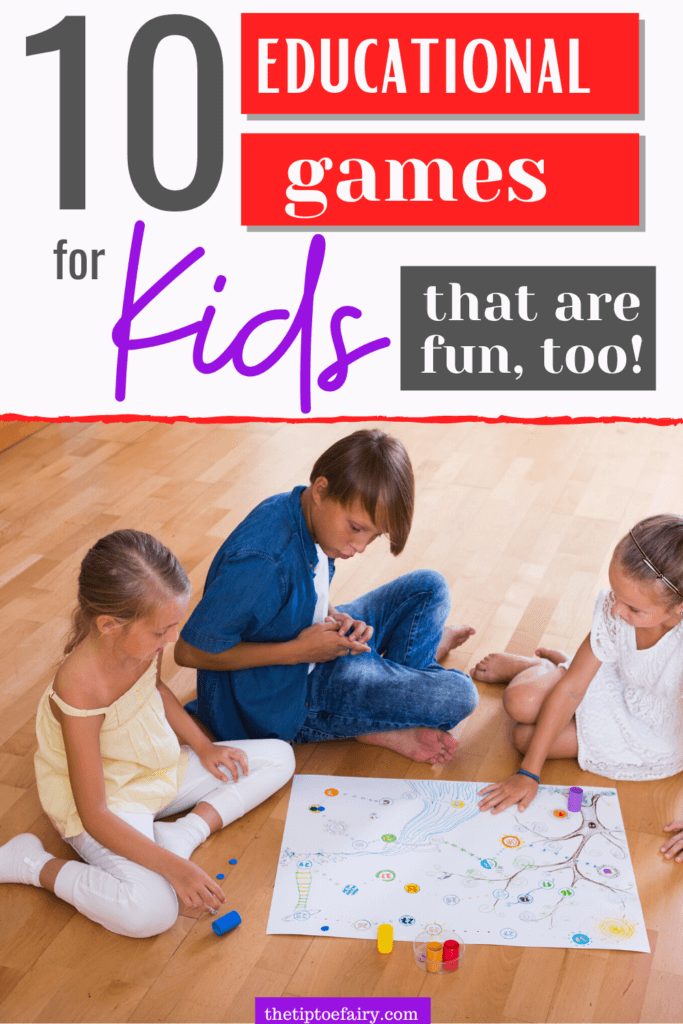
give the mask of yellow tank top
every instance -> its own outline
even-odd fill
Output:
[[[156,813],[173,801],[187,771],[187,750],[181,747],[165,715],[162,699],[156,685],[156,658],[135,684],[109,707],[87,710],[73,708],[55,694],[51,683],[39,702],[36,725],[38,748],[34,760],[39,798],[44,809],[60,834],[66,838],[80,834],[84,829],[78,814],[71,787],[62,730],[50,707],[51,697],[64,714],[82,717],[104,714],[100,738],[107,807],[113,812]]]

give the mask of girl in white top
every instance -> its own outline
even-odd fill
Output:
[[[54,857],[29,833],[17,836],[0,848],[0,882],[27,883],[48,889],[109,930],[132,937],[146,937],[165,931],[176,922],[179,898],[186,906],[216,911],[226,899],[219,884],[188,858],[205,839],[266,799],[289,780],[295,764],[291,747],[278,739],[242,741],[231,746],[210,741],[160,679],[160,662],[164,647],[175,640],[188,606],[190,586],[182,566],[166,547],[150,535],[124,529],[99,540],[87,554],[80,569],[78,603],[64,660],[40,702],[37,718],[36,776],[41,804],[57,830],[86,863]],[[184,811],[191,812],[170,824],[157,819]]]
[[[515,722],[514,744],[524,756],[519,772],[482,790],[481,809],[496,813],[517,802],[523,811],[535,796],[545,758],[577,757],[581,768],[615,779],[646,780],[666,778],[683,770],[683,516],[668,514],[653,516],[638,523],[617,545],[609,569],[610,591],[601,591],[596,600],[592,629],[571,661],[562,652],[539,648],[534,659],[505,654],[488,655],[475,667],[474,679],[510,682],[502,701]],[[676,833],[660,848],[666,857],[683,863],[683,819],[664,826],[664,831]]]

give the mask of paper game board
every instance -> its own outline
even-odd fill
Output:
[[[456,931],[466,943],[545,947],[650,950],[616,791],[608,788],[585,788],[580,812],[567,811],[568,787],[542,786],[532,804],[521,814],[516,806],[496,815],[478,811],[479,793],[488,783],[383,779],[302,775],[294,777],[267,931],[277,933],[375,938],[379,923],[392,923],[395,940],[411,941],[421,932]]]

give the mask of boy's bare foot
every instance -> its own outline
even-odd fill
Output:
[[[462,645],[470,636],[475,634],[476,630],[470,626],[458,626],[456,627],[447,625],[444,629],[442,637],[437,648],[435,659],[440,662],[450,651]]]
[[[562,651],[544,648],[538,648],[535,657],[529,657],[506,652],[489,654],[476,665],[472,673],[472,678],[478,681],[487,682],[502,682],[507,683],[522,671],[536,665],[541,665],[545,660],[556,666],[567,660],[568,656]]]
[[[458,746],[458,742],[447,732],[426,727],[416,727],[407,729],[368,734],[356,737],[358,742],[386,747],[416,761],[434,764],[450,761]]]

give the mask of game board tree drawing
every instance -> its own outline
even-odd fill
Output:
[[[479,812],[478,800],[485,783],[432,780],[385,780],[300,776],[295,781],[283,842],[268,931],[372,937],[381,922],[393,923],[397,940],[410,940],[424,930],[436,935],[451,928],[470,942],[540,946],[618,948],[645,951],[649,949],[616,791],[596,788],[585,791],[580,810],[568,812],[567,788],[544,786],[524,814],[515,807],[495,815]]]
[[[582,883],[603,887],[620,901],[623,917],[605,920],[602,927],[606,934],[628,937],[634,934],[634,926],[628,922],[626,902],[633,900],[634,883],[630,880],[623,888],[615,883],[620,873],[617,868],[609,864],[600,865],[596,870],[604,879],[590,877],[580,868],[580,859],[589,841],[601,838],[614,846],[613,856],[619,859],[626,859],[624,831],[604,826],[599,817],[599,802],[605,798],[603,793],[594,793],[590,799],[590,803],[580,808],[581,824],[565,834],[553,836],[553,844],[563,843],[576,838],[580,840],[578,846],[561,861],[535,864],[522,853],[515,860],[516,871],[507,877],[491,880],[499,884],[505,880],[511,885],[525,871],[550,873],[572,871],[571,880],[559,886],[553,881],[541,880],[537,889],[554,890],[559,897],[553,908],[541,909],[536,912],[527,911],[524,920],[531,921],[546,919],[550,922],[564,899],[571,899],[576,893],[576,886]],[[530,904],[533,889],[516,897],[515,904]],[[515,815],[518,829],[538,835],[539,831],[524,823]],[[505,901],[509,894],[506,890],[498,890],[498,894],[492,907],[494,911],[501,900]],[[548,842],[548,838],[542,835],[529,846]]]

